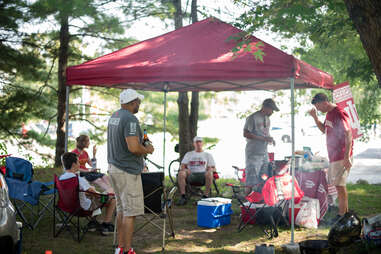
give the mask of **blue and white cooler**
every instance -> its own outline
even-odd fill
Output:
[[[202,199],[197,202],[197,222],[200,227],[214,228],[230,224],[232,211],[231,206],[231,199],[216,197],[210,198]]]

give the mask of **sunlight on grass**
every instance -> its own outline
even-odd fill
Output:
[[[280,246],[290,242],[291,238],[290,228],[279,228],[279,237],[267,240],[260,225],[249,225],[240,232],[236,231],[239,221],[240,210],[238,202],[232,199],[232,208],[234,212],[231,216],[231,224],[218,228],[201,228],[197,226],[197,198],[193,198],[185,207],[174,206],[173,211],[174,218],[175,238],[168,237],[166,241],[165,253],[170,254],[193,253],[232,254],[245,253],[253,253],[256,245],[265,244],[274,244],[277,253],[283,253]],[[57,238],[52,238],[52,217],[46,216],[35,231],[24,230],[23,241],[24,254],[41,253],[48,249],[53,250],[54,254],[78,253],[82,254],[113,253],[113,236],[103,237],[97,232],[87,234],[80,244],[74,241],[69,234],[65,233]],[[381,213],[381,185],[359,184],[348,184],[349,205],[360,217]],[[139,254],[162,253],[162,233],[153,227],[148,228],[137,233],[134,237],[133,247]],[[309,239],[327,239],[329,228],[309,229],[296,227],[294,237],[296,243]],[[61,174],[63,169],[37,169],[35,173],[35,179],[42,181],[51,181],[54,173]],[[230,179],[221,179],[217,181],[221,193],[231,197],[231,188],[224,185],[228,182],[237,182]],[[142,219],[137,218],[137,224],[142,223]],[[171,186],[167,176],[166,185]]]

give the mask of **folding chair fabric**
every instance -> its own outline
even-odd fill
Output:
[[[288,221],[284,218],[287,218],[288,202],[291,198],[291,189],[292,191],[291,177],[287,169],[280,175],[274,175],[267,179],[264,184],[259,184],[259,186],[250,186],[261,190],[261,193],[253,192],[248,195],[241,194],[245,191],[246,186],[227,184],[227,185],[232,187],[233,192],[233,196],[239,203],[241,207],[243,215],[238,226],[238,231],[242,230],[251,222],[257,220],[257,217],[267,213],[266,210],[273,211],[280,209],[276,213],[277,215],[281,214],[282,217],[275,221],[270,215],[270,218],[276,229],[265,227],[264,231],[268,237],[272,238],[273,236],[277,236],[277,231],[276,226],[279,221]],[[298,203],[304,195],[303,191],[300,189],[297,181],[295,181],[295,203]],[[275,167],[274,170],[279,170],[280,167]],[[281,169],[285,169],[283,163]],[[258,204],[264,204],[259,207],[258,209]]]
[[[33,168],[30,162],[21,158],[13,157],[6,157],[6,179],[9,191],[9,195],[16,209],[17,213],[23,222],[23,224],[31,229],[35,229],[47,211],[48,212],[53,213],[52,207],[54,188],[49,188],[54,182],[45,182],[33,181]],[[28,217],[25,210],[29,210]],[[42,195],[46,201],[41,200]]]
[[[187,177],[186,186],[186,194],[188,195],[188,199],[189,198],[194,195],[197,196],[201,196],[204,194],[200,187],[205,186],[205,178],[204,181],[202,183],[198,182],[188,182],[188,178]],[[210,197],[213,190],[213,186],[217,196],[220,194],[216,181],[219,178],[215,178],[213,175],[212,185],[210,189]]]
[[[7,157],[6,160],[6,176],[12,178],[27,182],[31,181],[33,176],[33,168],[32,164],[28,161],[24,159],[16,157]]]
[[[81,226],[79,219],[81,217],[87,217],[92,215],[92,211],[86,211],[82,209],[80,205],[79,194],[79,184],[78,177],[75,177],[63,180],[59,180],[55,174],[54,177],[54,184],[56,191],[57,189],[58,200],[56,205],[54,205],[53,228],[53,236],[56,237],[67,228],[68,231],[72,231],[68,224],[73,224],[76,232],[72,232],[73,237],[76,233],[76,239],[79,243],[82,240],[87,231],[87,226]],[[59,221],[61,224],[57,232],[56,230],[57,224],[57,215],[62,218]],[[56,192],[54,195],[54,203],[56,203]],[[78,217],[76,222],[73,221],[74,217]]]

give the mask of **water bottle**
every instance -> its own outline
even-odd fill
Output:
[[[92,158],[91,161],[92,165],[92,169],[94,169],[94,171],[97,167],[96,158]]]

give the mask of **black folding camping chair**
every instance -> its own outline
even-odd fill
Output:
[[[136,228],[135,233],[139,232],[141,230],[146,226],[150,224],[162,231],[163,241],[162,246],[163,251],[165,247],[165,240],[167,236],[175,237],[173,218],[172,214],[173,200],[174,195],[177,191],[177,187],[173,187],[168,191],[165,190],[163,184],[164,176],[164,172],[151,172],[149,173],[141,173],[144,195],[144,201],[145,213],[142,217],[144,218],[145,222],[141,225]],[[169,230],[166,229],[167,223],[169,227]],[[157,223],[161,220],[161,224]]]

